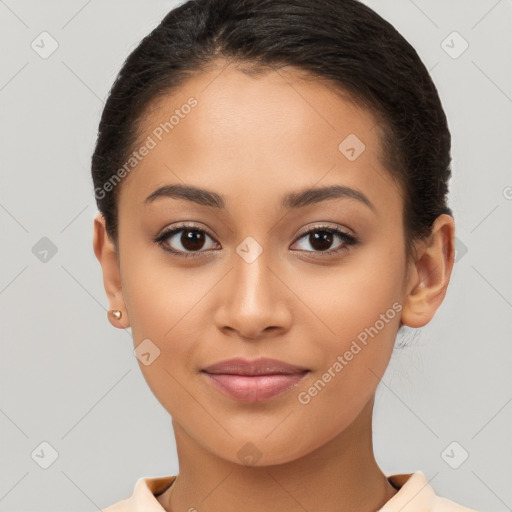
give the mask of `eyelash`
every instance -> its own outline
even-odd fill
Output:
[[[323,251],[304,251],[308,253],[318,253],[323,256],[325,255],[329,256],[347,251],[349,247],[359,243],[357,238],[344,232],[339,229],[324,225],[318,225],[303,233],[295,240],[298,241],[312,233],[319,232],[326,232],[337,235],[343,240],[343,244],[339,248]],[[175,255],[181,257],[202,257],[205,251],[197,251],[188,253],[170,248],[164,244],[167,239],[176,234],[183,231],[193,231],[206,234],[215,241],[215,237],[206,230],[187,224],[183,224],[165,231],[156,238],[154,240],[162,249]]]

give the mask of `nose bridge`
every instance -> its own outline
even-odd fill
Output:
[[[223,292],[223,299],[217,311],[217,324],[219,328],[230,327],[236,330],[245,337],[256,337],[260,332],[269,327],[284,327],[290,319],[285,299],[279,289],[282,285],[276,277],[272,268],[272,252],[270,248],[267,249],[252,236],[247,236],[235,249],[232,262],[232,269],[229,277],[225,282],[225,288]]]
[[[269,247],[264,248],[253,236],[247,236],[235,249],[236,255],[233,262],[234,282],[234,295],[241,294],[239,303],[244,303],[246,307],[250,307],[252,303],[254,307],[263,307],[265,303],[258,303],[262,301],[266,302],[269,307],[272,300],[270,289],[274,289],[272,281],[272,273],[270,269],[271,262],[270,261],[271,251]]]

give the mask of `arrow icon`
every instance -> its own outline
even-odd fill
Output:
[[[355,161],[359,157],[361,153],[365,151],[366,146],[355,134],[351,133],[339,144],[338,149],[349,161]]]
[[[42,263],[46,263],[50,261],[55,255],[58,251],[57,247],[51,240],[46,237],[42,237],[32,248],[32,252]]]
[[[43,31],[34,38],[31,43],[31,48],[38,54],[40,58],[45,59],[49,58],[54,52],[58,49],[59,45],[57,41],[51,34],[46,31]]]
[[[454,31],[449,34],[446,37],[441,43],[440,45],[444,52],[448,55],[453,59],[457,59],[469,48],[469,44],[465,38],[457,31]]]
[[[262,252],[263,250],[262,248],[254,238],[250,236],[248,236],[237,246],[236,251],[245,262],[249,264],[256,260]]]
[[[140,362],[146,366],[148,366],[154,362],[160,355],[160,350],[157,345],[153,343],[151,339],[147,338],[142,341],[134,350],[133,353]]]
[[[46,441],[42,441],[31,453],[31,457],[37,465],[43,469],[47,469],[56,461],[59,456],[58,452],[55,449],[51,444]]]

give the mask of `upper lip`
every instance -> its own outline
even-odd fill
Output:
[[[262,358],[255,360],[249,360],[241,358],[234,358],[211,365],[203,369],[202,371],[213,374],[224,374],[243,375],[256,376],[260,375],[293,374],[307,372],[307,368],[289,364],[275,359],[267,358]]]

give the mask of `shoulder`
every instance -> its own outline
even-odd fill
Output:
[[[105,508],[101,508],[101,512],[125,512],[130,509],[128,504],[127,503],[127,499],[120,501]]]
[[[478,512],[474,510],[445,498],[441,497],[437,495],[433,505],[433,511],[438,512]]]
[[[131,496],[113,504],[105,508],[102,508],[100,512],[140,512],[141,509],[147,512],[161,512],[164,510],[158,501],[156,496],[166,490],[175,480],[177,476],[166,476],[162,477],[141,477],[136,482]]]
[[[399,490],[378,512],[477,512],[477,511],[455,502],[447,498],[437,495],[426,476],[422,471],[418,471],[408,474],[403,474],[387,475],[390,482],[396,486]]]

